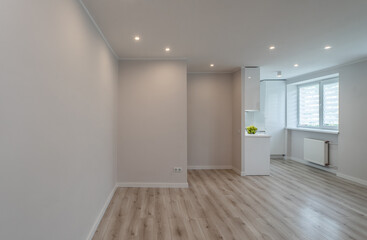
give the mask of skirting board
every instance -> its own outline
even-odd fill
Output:
[[[236,168],[232,168],[232,170],[236,173],[241,176],[245,176],[245,172],[244,171],[240,171],[240,170]]]
[[[143,188],[188,188],[188,183],[151,183],[133,182],[121,182],[116,184],[119,187],[126,187]]]
[[[341,178],[342,178],[352,181],[356,183],[358,183],[362,185],[367,186],[367,180],[362,180],[364,179],[357,178],[347,175],[341,173],[337,173],[336,175]]]
[[[232,169],[232,166],[230,165],[210,165],[198,166],[194,165],[192,166],[191,166],[186,167],[190,170],[203,170],[207,169],[205,170],[216,169]]]
[[[93,237],[104,215],[106,210],[110,203],[113,197],[118,186],[116,184],[113,189],[109,195],[99,214],[88,235],[87,240],[92,240]]]
[[[320,166],[310,163],[309,162],[302,159],[300,159],[292,157],[288,157],[285,159],[291,160],[305,164],[316,168],[330,172],[336,174],[336,176],[349,180],[353,182],[358,183],[362,185],[367,186],[367,180],[362,180],[364,179],[357,178],[347,175],[338,172],[334,169],[328,169],[322,166]]]
[[[286,159],[289,160],[295,161],[312,167],[322,170],[335,174],[337,173],[336,169],[329,168],[321,166],[320,166],[316,164],[311,163],[305,160],[293,157],[291,157],[287,156]]]

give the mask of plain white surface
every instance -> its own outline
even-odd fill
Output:
[[[304,155],[303,159],[310,162],[324,166],[328,164],[329,159],[328,154],[329,152],[328,145],[329,144],[324,141],[315,139],[305,138],[304,139]]]
[[[157,0],[151,1],[129,0],[83,0],[93,15],[118,55],[122,58],[187,58],[189,72],[231,72],[238,69],[242,66],[262,66],[262,79],[276,79],[276,71],[281,70],[285,79],[295,76],[337,65],[367,56],[367,49],[364,45],[367,41],[367,31],[362,31],[367,19],[367,0],[361,0],[310,0],[304,1],[270,0],[228,0],[224,1],[202,0]],[[137,34],[142,37],[139,43],[135,42],[133,38]],[[168,55],[164,50],[167,45],[172,49]],[[323,49],[328,44],[334,47],[327,51]],[[268,49],[273,43],[277,48],[272,51]],[[292,66],[296,63],[300,64],[298,68]],[[211,63],[215,64],[214,68],[209,67]]]
[[[118,65],[105,43],[78,2],[73,0],[54,1],[2,0],[0,6],[0,26],[2,30],[0,45],[0,211],[0,239],[57,240],[85,240],[99,215],[115,184],[116,163],[114,139],[116,130],[114,126],[116,88]]]
[[[232,74],[188,74],[188,89],[187,93],[188,99],[188,165],[193,166],[225,166],[232,165]]]
[[[254,111],[254,110],[259,111],[260,109],[260,68],[243,68],[242,70],[242,74],[244,85],[244,109],[245,111],[249,110]]]
[[[245,133],[245,137],[250,138],[270,138],[271,136],[267,134],[255,133],[257,134],[251,134]]]
[[[247,135],[245,137],[245,150],[243,162],[244,162],[244,169],[245,175],[270,175],[270,136],[259,137],[260,135],[256,137]]]
[[[119,69],[119,82],[118,91],[119,95],[118,108],[118,182],[152,183],[187,183],[187,70],[185,61],[121,61]],[[173,167],[182,167],[182,173],[173,173]]]
[[[332,135],[338,137],[338,148],[337,152],[338,158],[338,173],[344,176],[348,176],[352,179],[360,179],[366,181],[367,179],[367,163],[366,158],[367,154],[366,141],[367,130],[364,126],[367,118],[367,110],[366,106],[367,98],[366,92],[367,86],[367,61],[362,62],[312,73],[288,80],[287,83],[291,83],[337,73],[339,73],[340,95],[339,135]],[[293,136],[296,131],[291,131]]]

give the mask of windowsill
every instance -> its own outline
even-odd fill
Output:
[[[289,130],[300,131],[313,132],[320,133],[335,134],[339,134],[339,130],[333,130],[321,129],[305,128],[295,128],[289,127],[285,129]]]

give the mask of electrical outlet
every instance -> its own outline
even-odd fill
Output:
[[[180,167],[174,167],[173,170],[174,173],[181,173],[182,172],[182,168]]]

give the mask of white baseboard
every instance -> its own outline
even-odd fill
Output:
[[[365,180],[347,175],[339,172],[335,169],[328,168],[314,164],[302,159],[291,157],[288,156],[286,159],[291,160],[305,164],[316,168],[330,172],[336,174],[338,177],[346,179],[362,185],[367,186],[367,180]]]
[[[187,167],[190,170],[198,170],[203,169],[201,170],[208,169],[206,170],[215,169],[232,169],[232,166],[230,165],[206,165],[202,166],[192,165]]]
[[[153,183],[135,182],[121,182],[116,184],[119,187],[126,187],[143,188],[188,188],[188,183]]]
[[[336,175],[341,178],[343,178],[357,183],[367,186],[367,180],[365,180],[358,178],[343,174],[338,172]]]
[[[106,200],[105,203],[102,208],[90,231],[88,235],[87,240],[92,240],[93,237],[104,215],[106,210],[110,203],[114,195],[117,188],[117,186],[116,184]]]
[[[321,170],[323,170],[331,173],[336,174],[337,170],[332,168],[326,167],[309,162],[303,159],[298,158],[294,157],[287,156],[286,159],[289,160],[295,161],[312,167],[317,168]]]
[[[233,171],[237,173],[237,174],[241,176],[245,176],[245,172],[240,170],[236,168],[232,168]]]

